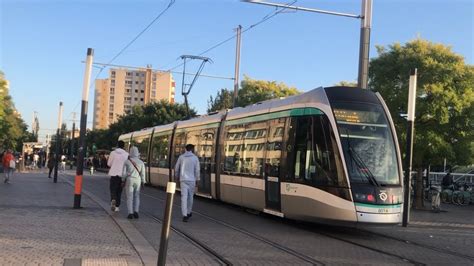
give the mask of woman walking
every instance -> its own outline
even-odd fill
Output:
[[[143,162],[139,158],[139,152],[137,147],[132,146],[130,150],[130,154],[128,160],[125,161],[123,169],[122,180],[125,184],[125,188],[127,199],[128,219],[139,218],[140,191],[145,182],[145,166]]]

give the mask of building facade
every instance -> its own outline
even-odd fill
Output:
[[[95,79],[94,115],[93,120],[93,129],[106,129],[111,124],[117,121],[118,117],[131,111],[133,106],[138,105],[144,105],[156,101],[165,100],[174,104],[175,94],[175,82],[171,74],[167,72],[156,72],[149,69],[132,70],[128,69],[115,69],[113,68],[109,70],[109,79]]]

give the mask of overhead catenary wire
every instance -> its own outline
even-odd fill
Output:
[[[110,60],[109,59],[108,64],[110,64],[116,59],[129,47],[144,33],[165,13],[175,2],[175,0],[170,0],[170,1],[166,8],[155,17],[146,27],[142,30],[130,41]],[[106,67],[107,66],[103,66],[99,71],[95,77],[91,82],[91,83],[90,87],[92,84],[99,76]]]
[[[277,9],[269,13],[260,20],[257,22],[247,27],[246,29],[242,30],[241,34],[242,34],[248,31],[265,22],[270,19],[286,10],[286,8]],[[235,38],[236,38],[236,34],[233,34],[233,35],[218,43],[205,50],[198,55],[201,56],[218,47],[226,43]],[[184,63],[181,63],[167,70],[171,71],[179,67],[183,66]],[[299,0],[295,0],[291,2],[284,5],[288,6],[292,5],[298,1]]]
[[[130,69],[139,69],[143,70],[145,69],[149,69],[156,72],[163,73],[183,74],[183,72],[177,71],[170,71],[158,69],[144,67],[136,66],[125,65],[111,64],[96,62],[93,63],[93,64],[102,66],[107,67],[127,68]],[[234,80],[234,78],[232,77],[228,77],[215,75],[203,74],[198,75],[201,77],[213,78],[217,79]],[[196,73],[187,72],[185,75],[196,75]]]

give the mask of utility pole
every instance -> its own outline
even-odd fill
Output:
[[[89,88],[93,58],[93,51],[92,47],[87,49],[86,65],[83,82],[83,89],[81,109],[80,128],[80,134],[78,146],[78,151],[76,173],[75,179],[74,200],[74,208],[77,209],[81,208],[81,193],[82,189],[83,169],[83,164],[85,152],[85,137],[87,121],[88,102]]]
[[[411,174],[412,163],[413,145],[414,127],[415,113],[416,95],[417,77],[417,69],[415,68],[410,75],[409,83],[408,104],[408,111],[407,120],[408,124],[407,129],[407,144],[405,162],[404,190],[403,216],[402,226],[407,227],[408,222],[409,218],[410,202],[410,190],[411,180],[410,182]]]
[[[54,183],[57,183],[58,167],[58,162],[60,158],[59,152],[60,154],[61,139],[61,135],[60,137],[61,132],[62,118],[63,107],[63,103],[61,102],[60,101],[59,108],[58,125],[56,137],[56,156],[54,174]]]
[[[73,122],[71,135],[70,152],[70,159],[72,160],[74,153],[73,148],[74,150],[74,146],[75,130],[76,113],[77,112],[73,112],[73,118],[72,120]]]
[[[236,106],[237,101],[238,97],[239,79],[240,60],[241,42],[241,32],[242,26],[240,25],[236,28],[237,32],[236,54],[235,65],[234,84],[234,88],[233,103],[232,107],[235,108]]]
[[[359,61],[358,80],[358,87],[362,88],[367,89],[368,83],[369,56],[370,37],[372,14],[372,0],[362,0],[361,22],[360,43]]]
[[[252,3],[271,6],[284,9],[290,9],[300,11],[305,11],[318,13],[332,15],[361,19],[361,26],[360,47],[359,62],[358,83],[358,87],[366,89],[367,87],[368,76],[369,58],[370,34],[372,11],[372,0],[362,0],[362,14],[360,15],[349,14],[345,13],[328,11],[310,8],[300,7],[284,4],[273,3],[256,0],[242,0],[240,1]]]

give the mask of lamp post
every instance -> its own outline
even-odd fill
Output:
[[[60,153],[61,138],[60,133],[61,135],[61,130],[62,118],[63,104],[64,103],[60,102],[59,107],[58,124],[56,138],[56,156],[54,172],[54,177],[53,182],[56,183],[57,183],[58,168],[58,162],[60,158],[59,152]]]
[[[81,208],[81,197],[83,174],[83,164],[85,152],[85,137],[87,120],[88,102],[89,88],[93,58],[93,49],[88,47],[87,52],[86,65],[83,83],[83,89],[81,109],[80,124],[80,134],[78,146],[78,151],[76,173],[75,179],[74,200],[74,208],[76,209]]]

